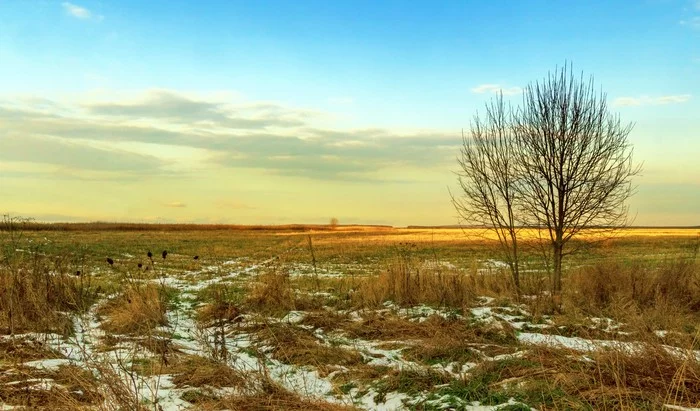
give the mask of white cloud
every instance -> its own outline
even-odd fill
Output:
[[[175,202],[171,202],[163,204],[165,207],[172,208],[185,208],[187,205],[185,203],[177,201],[173,201]]]
[[[322,129],[307,110],[264,102],[236,101],[204,96],[195,97],[172,90],[157,90],[117,98],[97,100],[89,95],[78,95],[60,102],[34,96],[0,98],[0,139],[3,143],[0,161],[14,161],[21,155],[22,161],[57,166],[69,166],[83,173],[94,170],[119,173],[130,170],[132,176],[174,175],[192,169],[246,169],[263,170],[268,174],[325,180],[372,181],[387,181],[380,172],[388,167],[404,167],[416,169],[431,169],[453,163],[454,153],[462,142],[458,132],[433,130],[345,129]],[[22,138],[49,136],[65,144],[58,147],[48,147],[43,140],[27,145]],[[6,135],[11,131],[17,136],[12,150],[6,150]],[[80,149],[82,144],[101,150],[97,153]],[[132,156],[115,157],[114,151],[128,151]]]
[[[503,87],[498,84],[482,84],[471,89],[472,92],[479,94],[490,93],[497,94],[501,93],[505,96],[521,94],[523,90],[519,87]]]
[[[694,29],[700,29],[700,16],[695,16],[693,17],[688,18],[690,19],[685,19],[680,21],[680,24]]]
[[[77,18],[85,19],[89,19],[92,15],[90,11],[85,8],[78,6],[68,2],[64,2],[62,5],[67,13]]]
[[[676,95],[662,96],[657,98],[656,101],[659,104],[665,104],[682,103],[686,102],[690,100],[691,96],[690,94],[686,94],[682,95]]]
[[[691,94],[684,94],[682,95],[671,95],[655,97],[646,96],[636,97],[618,97],[613,101],[613,105],[622,107],[637,106],[662,105],[684,103],[691,99]]]
[[[67,13],[73,17],[80,19],[88,20],[89,19],[98,20],[98,21],[103,19],[103,16],[99,15],[94,15],[91,11],[86,8],[79,6],[69,2],[65,2],[61,4]]]

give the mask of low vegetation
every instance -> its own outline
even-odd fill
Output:
[[[132,227],[92,226],[50,227],[20,224],[0,230],[0,409],[255,410],[468,409],[477,405],[494,409],[689,409],[700,406],[700,274],[697,229],[659,234],[631,230],[571,258],[564,272],[562,295],[551,295],[549,274],[534,255],[523,254],[519,293],[497,254],[497,243],[459,230],[373,228],[337,226],[325,231],[312,227],[288,227],[278,230],[181,227],[143,230]]]

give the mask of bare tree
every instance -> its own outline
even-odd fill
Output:
[[[516,185],[518,181],[518,169],[515,142],[512,127],[511,113],[504,104],[502,95],[486,105],[486,111],[483,119],[476,115],[471,127],[471,131],[468,137],[463,134],[463,142],[458,160],[460,169],[457,173],[461,190],[460,197],[451,194],[453,204],[462,222],[483,226],[496,234],[505,260],[509,266],[516,289],[519,294],[520,284],[516,207],[518,192]]]
[[[631,178],[640,172],[640,167],[633,164],[632,157],[633,151],[628,139],[633,124],[622,124],[619,117],[608,110],[605,93],[595,91],[593,78],[574,77],[571,68],[566,66],[549,74],[544,81],[531,84],[524,90],[523,105],[513,117],[513,129],[516,135],[517,159],[519,173],[517,201],[529,224],[543,229],[551,244],[553,273],[553,288],[556,295],[561,291],[562,258],[569,253],[565,249],[568,241],[587,228],[601,228],[612,230],[626,225],[628,208],[625,201],[633,194]]]
[[[548,76],[544,81],[531,84],[524,90],[523,105],[516,110],[506,109],[501,96],[487,105],[483,119],[476,115],[468,138],[463,135],[463,144],[460,151],[458,179],[461,190],[460,197],[450,196],[461,220],[487,228],[496,234],[506,261],[510,267],[516,287],[520,288],[519,247],[519,229],[525,227],[536,229],[550,251],[545,259],[553,274],[552,285],[555,295],[561,292],[562,259],[576,249],[566,245],[584,229],[613,231],[626,225],[628,208],[625,203],[633,193],[631,180],[641,169],[632,162],[633,151],[628,139],[632,124],[622,124],[619,117],[608,110],[605,93],[595,91],[593,78],[574,77],[571,68],[566,65]]]

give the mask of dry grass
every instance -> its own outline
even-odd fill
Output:
[[[430,316],[421,322],[411,321],[393,314],[380,314],[370,313],[361,321],[348,323],[343,329],[349,336],[368,340],[431,341],[438,343],[442,341],[461,341],[473,344],[511,344],[515,342],[514,330],[505,325],[482,326],[470,324],[464,320],[456,319],[447,319],[437,315]]]
[[[175,256],[195,250],[208,258],[231,258],[228,230],[241,232],[236,254],[261,261],[277,248],[288,249],[306,238],[305,230],[321,231],[313,237],[320,269],[327,261],[332,270],[351,262],[352,278],[291,278],[283,272],[286,263],[309,264],[306,249],[297,250],[269,265],[275,272],[232,279],[227,292],[224,284],[216,284],[195,314],[199,324],[216,327],[224,335],[249,331],[259,347],[268,347],[267,355],[288,365],[311,366],[323,377],[331,373],[338,392],[375,389],[379,397],[395,391],[417,394],[453,395],[464,400],[498,405],[512,396],[538,409],[660,409],[665,403],[692,406],[700,406],[700,370],[696,360],[670,353],[662,344],[700,349],[700,269],[691,260],[654,261],[648,265],[605,262],[571,270],[567,275],[560,313],[552,316],[555,325],[548,332],[594,338],[637,340],[643,344],[641,351],[611,350],[583,354],[569,350],[532,347],[518,344],[513,329],[502,323],[477,323],[461,317],[447,318],[435,315],[415,322],[383,308],[388,300],[404,307],[424,304],[466,314],[481,295],[497,297],[491,305],[515,304],[516,299],[508,273],[497,269],[483,273],[484,259],[490,258],[490,243],[459,230],[368,228],[339,228],[332,232],[315,226],[265,227],[206,227],[195,241],[190,226],[159,227],[166,231],[144,240],[138,232],[152,227],[115,225],[56,227],[51,229],[98,231],[100,246],[122,264],[121,253],[131,253],[134,241],[169,241],[178,236],[185,251],[168,246]],[[267,379],[266,373],[244,373],[234,370],[223,361],[182,354],[174,348],[174,337],[154,328],[165,324],[169,291],[134,280],[97,311],[103,318],[102,328],[113,341],[135,344],[134,350],[148,349],[142,364],[127,369],[141,376],[171,374],[177,387],[188,387],[187,398],[199,409],[270,410],[344,410],[349,409],[288,391]],[[58,356],[37,342],[0,340],[0,401],[33,409],[143,409],[146,405],[113,363],[90,363],[91,374],[63,367],[59,373],[26,367],[23,362]],[[0,260],[0,326],[18,331],[70,331],[69,315],[91,307],[96,289],[89,276],[75,276],[70,261],[33,252]],[[417,362],[416,368],[397,369],[366,365],[359,352],[332,344],[337,336],[369,340],[377,348],[400,350],[402,359]],[[523,288],[530,314],[539,315],[557,312],[547,292],[547,276],[527,272],[523,277]],[[428,365],[454,363],[479,362],[464,380],[431,369]],[[608,317],[622,322],[626,336],[591,327],[590,317]],[[291,310],[311,310],[299,324],[285,324],[266,316],[280,316]],[[260,313],[268,324],[248,326],[241,313]],[[120,268],[100,274],[112,287],[119,282]],[[339,308],[361,309],[362,321],[353,321],[348,314],[334,311]],[[490,356],[527,350],[523,357],[496,361]],[[50,379],[54,388],[40,390],[31,388],[37,378]],[[629,231],[626,242],[634,245],[642,231]],[[391,261],[387,268],[374,276],[369,268]],[[398,243],[415,240],[420,246],[406,251]],[[444,256],[462,269],[437,263]],[[235,394],[226,394],[217,387],[233,387]],[[653,332],[662,329],[670,331],[663,339]],[[119,237],[119,250],[106,246]],[[460,249],[466,245],[475,246],[462,257]],[[320,328],[329,338],[322,342],[317,333]],[[425,251],[434,244],[436,252],[434,258]],[[608,254],[614,257],[618,249],[611,245]],[[659,244],[660,239],[642,245]]]
[[[148,409],[142,402],[142,397],[135,390],[133,386],[134,380],[125,379],[122,374],[125,370],[124,364],[118,365],[104,360],[99,360],[91,361],[89,365],[99,384],[100,393],[104,396],[105,400],[99,407],[100,411],[119,411],[123,410],[144,411]],[[133,374],[131,374],[132,379],[137,377]]]
[[[7,363],[19,363],[49,358],[63,358],[63,356],[48,347],[42,342],[36,339],[18,338],[11,338],[0,338],[0,364]]]
[[[481,362],[462,379],[451,380],[431,394],[433,399],[448,395],[453,396],[467,402],[478,401],[484,404],[500,404],[512,397],[537,409],[544,410],[584,409],[611,410],[664,409],[663,404],[671,404],[694,408],[700,404],[700,366],[697,361],[670,354],[661,347],[650,345],[635,353],[619,350],[607,350],[588,354],[584,357],[574,350],[533,347],[523,357]],[[395,376],[391,389],[402,386],[404,391],[423,389],[417,382],[425,380],[419,377],[403,378]]]
[[[340,365],[346,366],[362,364],[362,357],[357,351],[323,344],[315,337],[311,331],[286,324],[267,324],[256,333],[256,338],[265,345],[272,347],[272,357],[282,362],[297,365]]]
[[[353,388],[364,389],[372,384],[379,379],[391,372],[391,368],[387,366],[376,366],[365,364],[361,364],[353,366],[345,367],[345,369],[335,374],[332,378],[336,392],[347,392]]]
[[[422,264],[412,259],[402,260],[394,262],[378,275],[362,277],[356,280],[358,284],[350,297],[355,307],[379,308],[384,302],[391,301],[401,306],[409,307],[420,304],[443,307],[462,308],[474,305],[475,296],[489,296],[517,301],[517,293],[510,274],[506,269],[497,269],[480,271],[476,263],[467,271],[443,268],[436,264]],[[546,273],[529,273],[521,278],[521,287],[523,294],[543,296],[549,288],[548,279]],[[551,298],[537,300],[541,306],[535,310],[537,313],[552,312]],[[341,289],[346,283],[340,283]]]
[[[316,311],[307,313],[299,323],[300,325],[312,327],[314,329],[322,329],[326,331],[341,328],[351,321],[350,316],[346,313],[342,313],[330,310],[324,310],[322,311]]]
[[[700,365],[697,361],[673,355],[661,347],[654,345],[646,345],[643,350],[633,354],[623,354],[615,351],[598,353],[592,357],[596,365],[592,371],[597,371],[597,377],[588,390],[581,392],[581,397],[587,399],[594,405],[599,407],[608,403],[632,404],[648,402],[656,404],[667,403],[675,403],[700,405]],[[579,374],[578,381],[586,381],[583,374]]]
[[[569,401],[581,402],[595,409],[661,409],[663,404],[676,404],[688,406],[700,406],[700,363],[695,360],[670,353],[659,345],[645,344],[641,350],[631,353],[618,350],[606,350],[588,354],[586,360],[570,350],[539,348],[532,349],[525,359],[537,365],[525,368],[509,367],[509,374],[505,376],[510,384],[520,381],[544,380],[550,392],[558,392]],[[558,407],[546,407],[551,410]]]
[[[374,229],[370,228],[357,235],[352,236],[334,235],[324,239],[324,243],[332,244],[336,247],[361,242],[386,247],[397,244],[409,242],[420,244],[438,244],[442,246],[452,243],[457,243],[463,246],[477,243],[484,244],[493,243],[495,250],[498,238],[493,231],[475,227],[455,228],[419,228],[415,227],[403,228],[382,228]],[[659,238],[690,238],[697,237],[699,233],[698,227],[678,228],[636,228],[632,227],[617,231],[613,239],[631,239],[635,241],[642,241]],[[610,232],[606,231],[602,233],[595,229],[580,231],[579,240],[594,240],[598,241],[609,237]],[[540,233],[535,229],[520,230],[523,241],[537,241],[542,238],[546,238],[548,234]]]
[[[287,390],[272,381],[264,380],[261,387],[253,393],[241,395],[235,395],[223,398],[210,405],[202,404],[200,409],[204,410],[225,409],[236,411],[350,411],[355,410],[355,408],[302,397],[298,394]]]
[[[402,351],[403,357],[408,360],[428,364],[448,364],[454,362],[462,364],[469,362],[475,362],[480,360],[482,355],[474,349],[473,343],[449,336],[442,338],[435,338],[407,348]]]
[[[140,286],[129,286],[123,292],[99,308],[98,314],[105,317],[102,327],[107,333],[122,334],[138,334],[143,335],[151,332],[155,327],[166,325],[167,321],[165,315],[167,303],[161,289],[158,286],[151,284]]]
[[[6,334],[29,332],[56,332],[62,334],[70,333],[72,327],[70,318],[63,313],[81,311],[90,306],[97,295],[89,276],[82,275],[78,276],[72,269],[68,260],[60,257],[52,258],[39,255],[14,255],[0,263],[0,328]]]
[[[72,410],[84,407],[94,407],[100,405],[103,399],[98,382],[90,372],[75,366],[66,365],[50,371],[21,366],[2,370],[0,377],[0,402],[12,406],[36,410]]]
[[[356,293],[352,295],[353,302],[359,307],[379,307],[386,301],[392,301],[403,306],[411,306],[419,303],[455,307],[463,307],[475,297],[475,288],[474,277],[457,272],[453,272],[434,270],[423,270],[408,262],[401,261],[391,265],[387,270],[381,273],[376,277],[363,278]]]
[[[102,403],[103,397],[100,392],[99,383],[95,376],[89,371],[74,365],[60,365],[57,369],[51,368],[33,367],[25,364],[26,362],[50,359],[64,359],[62,355],[49,348],[46,344],[39,340],[32,338],[7,337],[0,339],[0,404],[4,403],[8,405],[30,409],[63,410],[72,410],[84,407],[94,407]]]
[[[655,266],[634,264],[630,265],[612,264],[597,265],[576,270],[568,276],[568,293],[572,303],[576,305],[593,311],[607,308],[612,305],[629,302],[634,304],[639,308],[655,307],[661,304],[671,304],[689,311],[700,312],[700,268],[694,260],[672,260]]]
[[[70,223],[42,223],[29,221],[22,224],[22,229],[28,231],[259,231],[282,232],[330,231],[385,230],[392,229],[392,227],[383,225],[342,225],[320,224],[297,224],[275,225],[241,225],[219,224],[189,224],[185,223],[179,224],[102,222]],[[0,231],[6,231],[9,227],[8,223],[0,222]]]
[[[173,374],[172,382],[179,387],[201,387],[205,386],[218,388],[225,387],[243,387],[246,383],[246,376],[241,372],[237,371],[223,363],[202,357],[190,355],[183,359],[180,359],[177,364],[169,368],[168,372]]]
[[[252,287],[245,301],[245,308],[267,314],[283,314],[291,310],[303,310],[318,309],[322,307],[322,300],[309,295],[309,294],[299,292],[293,287],[288,274],[284,273],[268,273],[260,276]]]
[[[231,323],[236,322],[240,322],[242,319],[241,315],[242,313],[240,309],[236,304],[226,301],[220,300],[204,305],[198,309],[196,318],[199,323],[211,325],[218,325],[219,322]]]
[[[405,368],[401,369],[392,369],[380,380],[379,387],[380,402],[383,395],[390,392],[405,392],[416,393],[431,390],[434,386],[446,384],[453,380],[453,378],[436,370],[429,368]]]
[[[654,332],[661,330],[666,331],[667,335],[661,339],[665,342],[682,347],[700,349],[696,336],[700,331],[700,265],[692,260],[676,260],[651,266],[631,265],[598,265],[577,270],[568,276],[564,299],[564,313],[568,316],[559,323],[577,323],[581,318],[594,317],[608,317],[624,323],[624,331],[631,333],[628,338],[646,342],[659,342],[659,338]]]

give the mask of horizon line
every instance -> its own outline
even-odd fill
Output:
[[[320,229],[330,232],[334,229],[351,228],[418,229],[490,229],[490,227],[479,225],[446,224],[442,225],[410,225],[372,224],[359,223],[345,224],[316,223],[250,224],[220,223],[165,222],[144,222],[104,221],[100,220],[76,222],[64,221],[37,221],[30,218],[18,218],[14,223],[23,225],[25,229],[34,230],[88,229],[92,228],[106,230],[146,230],[157,227],[161,229],[194,229],[198,228],[207,229],[270,230]],[[700,225],[630,225],[616,228],[620,230],[629,229],[700,229]],[[4,231],[8,225],[8,221],[1,221],[0,226],[0,231]],[[612,227],[598,226],[591,226],[586,229],[609,229]],[[534,226],[521,226],[520,228],[539,228]]]

